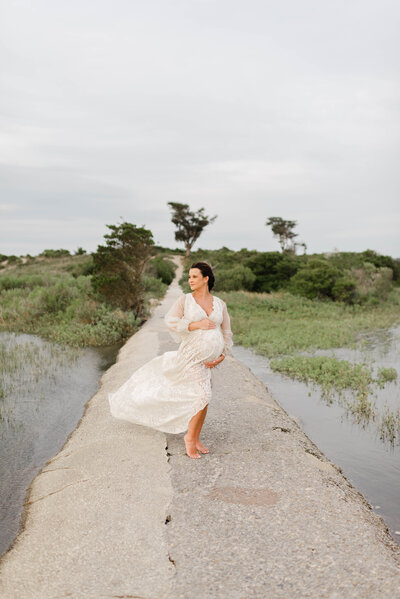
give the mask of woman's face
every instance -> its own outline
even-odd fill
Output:
[[[192,291],[198,290],[204,288],[204,286],[207,286],[208,280],[208,276],[203,277],[201,270],[197,268],[191,268],[189,271],[188,281]]]

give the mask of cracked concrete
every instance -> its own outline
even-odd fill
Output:
[[[136,368],[158,354],[176,347],[164,329],[163,316],[180,291],[174,282],[163,302],[142,329],[122,348],[117,363],[102,378],[102,387],[90,401],[79,425],[58,455],[48,462],[29,490],[24,530],[0,564],[0,596],[4,599],[54,599],[58,597],[86,598],[187,599],[400,599],[400,549],[390,536],[383,521],[342,474],[340,468],[327,459],[277,403],[246,366],[229,356],[213,374],[213,396],[203,431],[203,441],[211,450],[198,461],[186,457],[182,435],[169,435],[112,419],[108,411],[107,393],[118,387]]]

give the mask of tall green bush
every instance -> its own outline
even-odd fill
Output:
[[[260,252],[247,259],[244,264],[250,268],[256,277],[253,287],[253,291],[264,292],[269,292],[288,287],[291,276],[295,275],[302,263],[302,257],[297,257],[292,254],[276,252]]]
[[[93,254],[94,270],[92,277],[93,288],[101,294],[111,304],[124,310],[132,310],[138,317],[143,309],[143,294],[142,277],[145,266],[151,255],[154,243],[151,231],[126,222],[117,225],[107,225],[111,232],[105,235],[106,245],[98,247],[97,252]]]
[[[252,288],[256,279],[255,275],[250,268],[240,264],[232,268],[218,269],[216,271],[216,276],[215,291],[227,291],[240,290],[242,289],[250,291]]]
[[[332,266],[326,260],[316,259],[311,259],[306,262],[291,279],[289,288],[292,293],[311,299],[318,298],[329,298],[334,299],[334,287],[343,276],[339,269]]]
[[[164,284],[168,285],[174,280],[176,265],[170,260],[166,259],[158,255],[149,261],[146,270],[146,276],[153,276],[161,280]]]

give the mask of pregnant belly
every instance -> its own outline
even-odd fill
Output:
[[[207,362],[212,361],[219,357],[224,347],[224,339],[221,331],[218,327],[217,329],[203,330],[194,331],[195,334],[190,336],[191,340],[187,339],[191,346],[191,349],[196,359],[202,362]]]

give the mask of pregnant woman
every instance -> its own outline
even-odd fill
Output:
[[[175,433],[187,432],[184,438],[187,454],[190,458],[197,459],[210,451],[199,441],[200,432],[206,416],[208,404],[211,398],[211,369],[221,363],[232,346],[232,335],[230,327],[230,321],[225,302],[210,293],[214,284],[214,276],[211,268],[207,263],[199,262],[192,265],[189,272],[189,284],[193,293],[184,294],[178,299],[165,316],[165,322],[174,340],[181,343],[178,350],[167,352],[155,358],[140,368],[114,393],[109,395],[111,413],[114,417],[150,427],[164,432]]]

